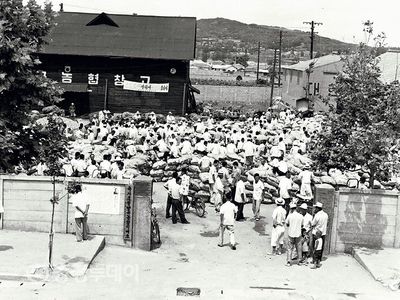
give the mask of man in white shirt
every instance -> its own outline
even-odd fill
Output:
[[[313,177],[313,173],[310,171],[310,167],[307,163],[307,165],[305,165],[304,170],[300,172],[298,176],[301,181],[300,194],[307,199],[312,199],[313,195],[311,187],[311,182]]]
[[[285,209],[288,215],[289,209],[289,203],[291,202],[291,198],[290,191],[292,188],[293,183],[289,176],[291,176],[289,172],[285,174],[287,175],[286,176],[282,176],[280,177],[279,186],[279,197],[283,199],[285,203]]]
[[[227,201],[221,206],[220,211],[220,230],[219,237],[220,241],[218,245],[219,247],[223,247],[224,231],[226,230],[229,232],[230,236],[230,245],[232,250],[236,250],[236,246],[234,232],[234,224],[237,211],[238,211],[236,206],[229,200],[231,199],[227,199]]]
[[[182,204],[181,197],[181,190],[180,179],[177,172],[173,172],[173,178],[168,181],[163,187],[167,188],[169,197],[167,199],[171,201],[172,211],[172,223],[175,224],[177,223],[177,218],[176,213],[178,212],[180,220],[182,224],[190,224],[186,219]],[[168,201],[167,204],[167,219],[169,216],[169,212]]]
[[[219,166],[219,162],[218,160],[214,160],[213,164],[210,167],[209,171],[209,175],[210,193],[212,194],[214,190],[214,186],[217,176],[218,176],[217,171]]]
[[[243,213],[244,204],[247,202],[245,190],[245,185],[244,181],[247,180],[245,176],[242,175],[236,184],[235,195],[234,199],[236,206],[237,204],[238,210],[236,220],[236,221],[240,221],[245,220]]]
[[[243,145],[244,155],[246,160],[246,164],[250,166],[253,164],[254,156],[256,148],[253,142],[248,138],[246,142]]]
[[[253,198],[252,209],[254,216],[255,220],[258,221],[260,220],[260,208],[264,195],[264,185],[262,181],[261,182],[260,177],[258,173],[257,172],[254,176],[253,189]]]
[[[74,216],[75,220],[75,229],[77,242],[82,242],[82,240],[87,240],[87,218],[90,205],[82,192],[82,185],[76,185],[74,190],[70,198],[75,208],[75,212]]]
[[[219,212],[220,207],[222,204],[224,197],[224,186],[222,182],[223,174],[224,173],[218,172],[218,174],[215,180],[215,182],[213,186],[212,199],[212,201],[215,207],[215,211]]]
[[[327,213],[323,211],[323,205],[321,202],[317,202],[314,206],[315,212],[312,222],[311,221],[313,239],[312,242],[316,241],[315,240],[315,235],[318,230],[321,232],[321,237],[323,242],[322,245],[322,253],[324,248],[325,243],[325,239],[327,232],[328,217]]]
[[[189,140],[189,138],[184,138],[186,139],[182,142],[181,147],[181,155],[186,155],[191,154],[193,153],[193,149],[191,144]]]
[[[101,162],[99,167],[101,176],[102,178],[106,178],[106,177],[110,178],[111,176],[111,168],[110,157],[108,154],[104,154],[106,155],[103,155],[103,161]]]
[[[271,246],[272,250],[271,255],[278,255],[282,254],[283,250],[283,239],[285,230],[284,226],[286,217],[286,210],[282,207],[285,205],[285,201],[281,198],[276,198],[275,202],[277,206],[274,210],[272,216],[272,224],[273,226],[271,236]],[[277,249],[277,248],[279,244],[279,249]]]
[[[88,176],[90,178],[97,178],[99,174],[98,168],[95,160],[91,160],[91,166],[90,164],[87,168]]]
[[[300,207],[300,212],[303,216],[303,221],[302,236],[303,238],[302,243],[303,261],[306,261],[307,257],[311,257],[312,255],[311,251],[310,250],[310,242],[312,239],[312,233],[311,229],[312,225],[312,219],[313,219],[312,215],[308,213],[308,207],[306,203],[302,203]]]
[[[171,124],[175,122],[175,118],[172,114],[172,112],[169,112],[167,117],[166,120],[168,124]]]
[[[296,208],[296,204],[292,203],[291,202],[290,207],[291,211],[288,216],[286,220],[286,224],[288,228],[288,241],[287,262],[287,266],[292,266],[292,261],[293,253],[296,248],[297,256],[297,264],[299,264],[302,257],[301,236],[301,232],[303,224],[303,216],[297,212]]]

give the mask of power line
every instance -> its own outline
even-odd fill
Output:
[[[303,24],[306,24],[311,25],[311,32],[310,34],[311,44],[310,59],[313,59],[314,43],[315,33],[317,33],[313,30],[315,30],[315,26],[323,25],[323,23],[312,21],[310,22],[303,22]]]

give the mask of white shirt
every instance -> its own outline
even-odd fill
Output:
[[[280,150],[279,146],[272,146],[270,152],[271,157],[279,157],[282,155],[281,148]]]
[[[287,173],[288,169],[288,166],[286,162],[282,160],[283,161],[279,161],[277,166],[279,170],[283,173]]]
[[[253,199],[257,200],[261,200],[263,191],[264,189],[264,185],[262,181],[260,180],[256,183],[254,180],[253,187]]]
[[[87,165],[85,161],[81,159],[77,161],[76,165],[76,169],[78,172],[82,172],[86,171]]]
[[[217,178],[217,171],[215,166],[213,165],[212,165],[209,170],[209,183],[214,183],[215,181],[216,176]]]
[[[169,193],[173,199],[178,200],[180,199],[180,189],[181,187],[176,181],[174,177],[167,182],[165,186],[167,187]]]
[[[248,141],[243,144],[243,148],[245,156],[253,156],[255,151],[255,145],[250,141]]]
[[[313,230],[312,233],[315,234],[317,230],[321,231],[322,235],[322,236],[326,235],[328,219],[328,214],[323,211],[322,210],[320,211],[314,215],[314,217],[312,221]]]
[[[67,176],[72,176],[73,172],[73,168],[72,168],[71,164],[64,164],[62,168],[64,169],[66,177]]]
[[[87,167],[87,172],[88,170],[89,176],[90,178],[94,178],[97,177],[98,173],[98,169],[97,166],[93,165],[91,165]]]
[[[299,176],[300,180],[301,178],[301,183],[304,184],[309,184],[311,183],[312,173],[311,171],[305,170],[303,171],[301,171],[298,176]]]
[[[311,229],[312,221],[313,218],[311,214],[307,213],[303,216],[303,227],[306,231],[307,232]]]
[[[303,216],[299,213],[297,211],[293,211],[295,212],[289,214],[286,220],[286,225],[288,225],[288,233],[289,237],[300,237],[301,235],[301,231],[303,224]]]
[[[237,152],[236,147],[233,143],[229,143],[226,147],[227,153],[230,154],[235,154]]]
[[[105,171],[110,172],[111,170],[111,165],[110,161],[106,160],[103,160],[100,164],[100,168],[99,168],[102,173],[103,170],[103,172]]]
[[[75,209],[75,212],[74,217],[77,218],[82,218],[85,216],[75,207],[79,207],[82,211],[85,211],[86,210],[86,206],[88,203],[82,192],[79,192],[79,193],[71,195],[70,201],[71,200]]]
[[[244,201],[246,201],[245,184],[242,180],[239,180],[236,185],[235,198],[235,202],[242,203],[243,203],[242,194],[244,195]]]
[[[273,225],[278,225],[283,226],[285,222],[286,216],[286,210],[281,206],[277,206],[274,210],[272,216]]]
[[[237,207],[232,202],[228,201],[227,200],[220,208],[220,215],[223,215],[222,225],[234,225],[235,219],[235,213],[237,213]]]
[[[292,180],[286,177],[282,177],[280,180],[279,185],[279,194],[280,198],[286,199],[290,198],[289,190],[292,188]]]

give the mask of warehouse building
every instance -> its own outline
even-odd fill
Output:
[[[41,68],[46,76],[58,82],[64,90],[64,101],[59,105],[66,109],[73,102],[79,115],[106,109],[115,112],[134,111],[164,113],[184,114],[195,107],[193,92],[197,90],[191,86],[189,75],[189,61],[195,58],[196,19],[189,17],[165,17],[153,16],[101,14],[66,12],[60,12],[56,20],[57,25],[49,37],[49,42],[39,54],[42,63]]]
[[[328,106],[323,103],[322,99],[329,97],[329,85],[335,82],[335,77],[342,71],[344,63],[341,56],[332,54],[309,60],[300,62],[296,64],[287,66],[282,66],[283,75],[282,86],[282,100],[298,108],[305,109],[304,105],[305,103],[308,109],[309,102],[313,102],[314,110],[319,111],[324,111],[328,110]]]

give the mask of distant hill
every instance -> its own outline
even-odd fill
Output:
[[[260,40],[263,49],[272,49],[277,47],[279,39],[279,31],[283,29],[283,47],[284,51],[297,50],[309,50],[310,46],[310,40],[309,33],[298,30],[292,30],[280,27],[252,24],[247,24],[232,20],[221,18],[215,18],[211,19],[201,19],[197,21],[197,42],[198,58],[201,58],[202,52],[213,53],[219,52],[223,54],[246,52],[251,55],[257,51],[257,45]],[[349,44],[336,40],[316,35],[314,49],[320,55],[331,53],[332,51],[345,52],[354,47],[354,44]]]

